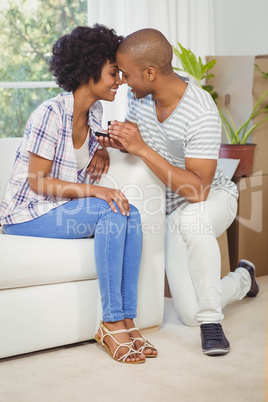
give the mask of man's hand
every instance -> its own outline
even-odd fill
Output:
[[[109,154],[105,147],[100,150],[96,151],[87,169],[87,173],[90,178],[90,183],[99,182],[101,178],[102,175],[106,175],[108,172],[110,163],[110,159]]]
[[[96,136],[96,139],[101,146],[104,147],[108,148],[109,147],[116,149],[119,149],[123,151],[124,149],[123,145],[120,142],[113,139],[109,137],[103,136]],[[111,127],[111,124],[113,123],[110,123],[109,127]]]
[[[123,122],[113,121],[109,127],[110,141],[113,141],[118,144],[118,143],[122,145],[125,150],[132,154],[140,156],[141,150],[145,147],[147,147],[147,145],[144,141],[136,124],[129,122]]]

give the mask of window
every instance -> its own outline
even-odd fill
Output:
[[[62,91],[54,82],[52,74],[48,70],[48,62],[50,58],[52,46],[59,37],[69,32],[78,25],[87,25],[87,0],[0,0],[0,24],[1,28],[0,35],[1,50],[0,57],[0,137],[14,137],[23,135],[26,123],[33,110],[45,100],[54,96]]]

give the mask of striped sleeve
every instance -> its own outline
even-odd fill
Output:
[[[212,159],[218,159],[221,140],[221,124],[219,116],[217,112],[213,111],[210,111],[203,114],[193,121],[187,131],[186,140],[185,157],[191,158]]]
[[[130,88],[127,95],[128,103],[126,117],[127,120],[134,123],[138,123],[137,118],[137,116],[135,108],[136,102],[135,104],[135,99],[134,94],[130,92]]]

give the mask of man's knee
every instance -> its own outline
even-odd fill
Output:
[[[180,315],[180,319],[183,323],[185,325],[191,327],[195,327],[199,325],[195,318],[194,319],[195,314],[187,314],[187,312],[184,312],[184,313]]]
[[[204,205],[202,205],[206,203],[199,203],[195,204],[190,204],[186,211],[185,209],[181,215],[180,224],[180,231],[185,242],[189,235],[211,235],[216,236],[213,218],[212,217],[208,208]]]

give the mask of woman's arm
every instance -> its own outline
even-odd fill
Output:
[[[31,189],[38,194],[46,195],[61,198],[77,198],[94,197],[102,199],[106,201],[114,212],[118,212],[117,211],[113,203],[115,201],[120,211],[124,215],[129,215],[129,204],[127,199],[120,190],[112,189],[84,183],[74,183],[51,177],[50,174],[52,165],[52,161],[41,157],[33,153],[29,152],[28,181]]]
[[[106,148],[104,146],[103,148],[96,151],[87,169],[87,173],[90,178],[90,182],[93,183],[96,181],[98,183],[100,180],[102,175],[106,175],[108,173],[110,162],[109,154]]]

